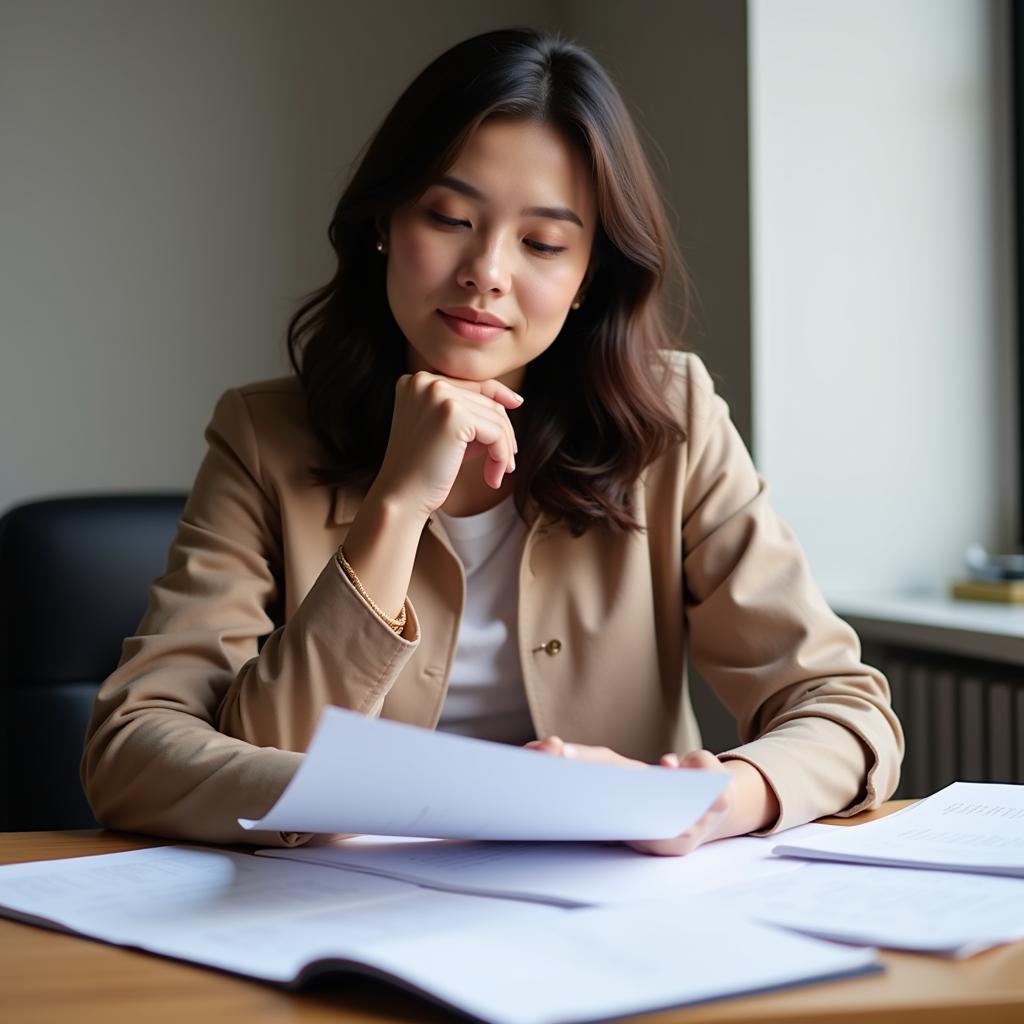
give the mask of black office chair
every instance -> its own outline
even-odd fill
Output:
[[[10,509],[0,522],[0,831],[97,827],[79,783],[79,763],[96,690],[118,662],[123,638],[134,634],[146,607],[148,583],[164,572],[167,552],[186,499],[182,494],[58,498],[28,503]]]

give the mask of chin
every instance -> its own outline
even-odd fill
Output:
[[[507,367],[482,352],[471,350],[470,351],[437,353],[435,359],[427,360],[435,373],[448,377],[477,382],[499,377],[509,371]]]

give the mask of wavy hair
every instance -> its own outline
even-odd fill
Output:
[[[497,116],[550,124],[584,154],[593,175],[598,217],[582,308],[569,316],[554,343],[527,367],[523,388],[529,399],[519,424],[515,504],[527,522],[539,512],[566,524],[577,536],[596,524],[620,531],[640,529],[631,495],[642,470],[685,434],[664,395],[669,370],[663,352],[678,347],[666,324],[661,294],[668,279],[678,280],[687,306],[689,282],[666,221],[664,207],[633,120],[609,75],[585,49],[556,35],[525,29],[504,29],[469,38],[437,57],[404,91],[370,141],[336,207],[327,233],[338,262],[332,281],[307,296],[288,323],[288,354],[302,385],[312,426],[328,455],[327,465],[313,467],[314,478],[323,484],[368,487],[378,473],[386,451],[398,377],[406,372],[406,342],[387,303],[385,262],[374,252],[378,231],[396,209],[415,200],[450,167],[466,140],[485,119]]]

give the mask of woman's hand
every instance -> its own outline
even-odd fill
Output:
[[[674,753],[663,754],[657,766],[672,769],[687,768],[722,773],[731,776],[729,783],[701,818],[680,835],[668,839],[631,841],[626,844],[644,853],[667,856],[685,855],[703,844],[714,840],[748,833],[771,824],[778,817],[779,807],[773,791],[760,771],[746,762],[738,760],[720,761],[712,752],[699,750],[680,757]],[[525,747],[558,756],[586,761],[640,767],[652,767],[643,762],[625,757],[608,748],[566,743],[557,736],[527,743]]]
[[[486,483],[497,490],[505,474],[514,470],[517,443],[506,411],[520,406],[523,398],[496,380],[478,382],[456,380],[421,371],[398,378],[390,436],[382,466],[344,540],[345,555],[367,593],[390,616],[397,616],[405,601],[422,531],[430,515],[446,501],[465,458],[481,453],[487,455],[483,472]]]
[[[425,519],[446,501],[464,460],[480,454],[485,455],[483,478],[490,487],[500,489],[504,475],[514,470],[517,441],[506,411],[520,407],[522,397],[497,380],[475,381],[457,380],[422,371],[401,376],[397,383],[392,424],[386,453],[373,489],[377,497],[387,499]]]

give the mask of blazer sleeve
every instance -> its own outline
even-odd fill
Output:
[[[760,835],[801,824],[827,814],[851,815],[887,800],[897,787],[904,746],[902,730],[892,709],[887,681],[879,671],[860,662],[860,643],[853,629],[831,611],[813,580],[801,545],[770,505],[768,486],[755,468],[705,367],[692,355],[686,376],[689,450],[682,523],[688,636],[693,663],[736,719],[741,743],[719,757],[745,760],[761,771],[779,799],[780,817]]]
[[[148,609],[135,635],[124,642],[120,664],[99,690],[87,734],[82,763],[82,782],[96,817],[107,827],[210,842],[297,846],[310,836],[246,831],[237,824],[238,817],[259,818],[271,807],[296,771],[324,704],[333,703],[369,713],[378,713],[385,694],[418,643],[418,624],[410,604],[406,638],[397,635],[371,611],[332,557],[287,623],[276,627],[269,610],[280,603],[282,543],[280,510],[261,478],[257,436],[242,392],[232,389],[219,400],[206,434],[208,447],[170,549],[166,573],[150,587]]]

